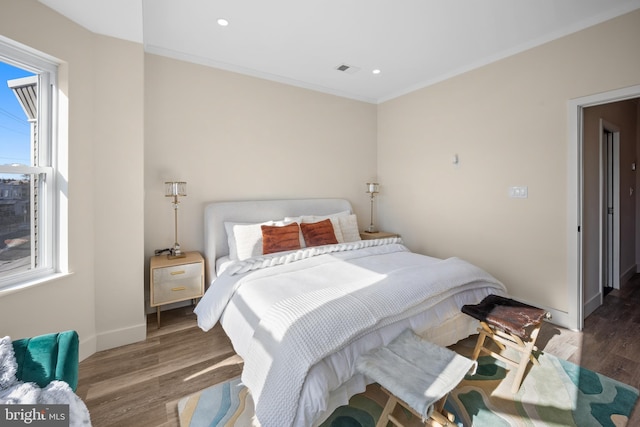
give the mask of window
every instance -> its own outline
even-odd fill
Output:
[[[47,57],[10,41],[0,38],[0,290],[35,280],[55,272],[58,257],[54,250],[54,239],[56,235],[56,179],[55,170],[56,148],[53,130],[55,112],[53,98],[55,93],[57,65]]]

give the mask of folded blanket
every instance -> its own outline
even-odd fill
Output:
[[[89,411],[83,401],[77,396],[65,381],[53,381],[44,388],[40,388],[34,383],[25,383],[16,379],[17,365],[11,340],[8,336],[0,339],[0,404],[21,404],[25,405],[46,404],[64,404],[69,405],[69,427],[91,426]]]
[[[328,245],[316,246],[283,253],[278,253],[255,257],[250,258],[246,260],[235,262],[225,270],[231,276],[263,268],[292,263],[298,261],[325,254],[349,251],[376,246],[384,247],[380,250],[384,251],[385,246],[397,243],[401,245],[402,239],[398,237],[380,239],[364,240]]]

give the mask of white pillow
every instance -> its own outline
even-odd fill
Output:
[[[341,216],[337,217],[342,236],[345,242],[352,242],[361,240],[357,222],[357,218],[355,214],[345,216]]]
[[[224,225],[228,236],[229,256],[232,260],[244,260],[254,256],[262,255],[262,234],[261,225],[274,225],[274,221],[268,221],[261,223],[245,223],[225,222]]]
[[[350,215],[350,211],[342,211],[333,214],[323,215],[305,215],[294,217],[284,217],[284,221],[294,222],[293,221],[300,223],[303,222],[310,223],[317,222],[329,218],[333,218],[342,216],[346,216]]]

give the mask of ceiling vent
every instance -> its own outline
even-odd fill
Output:
[[[348,74],[353,74],[359,71],[361,69],[360,68],[353,66],[345,64],[341,64],[335,68],[336,70],[347,73]]]

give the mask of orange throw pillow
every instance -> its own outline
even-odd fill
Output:
[[[325,220],[313,223],[301,223],[300,226],[305,242],[308,247],[326,245],[338,243],[333,226],[329,218]]]
[[[298,249],[300,249],[299,228],[299,224],[295,222],[284,226],[275,226],[263,225],[261,226],[263,239],[263,254],[267,254]]]

